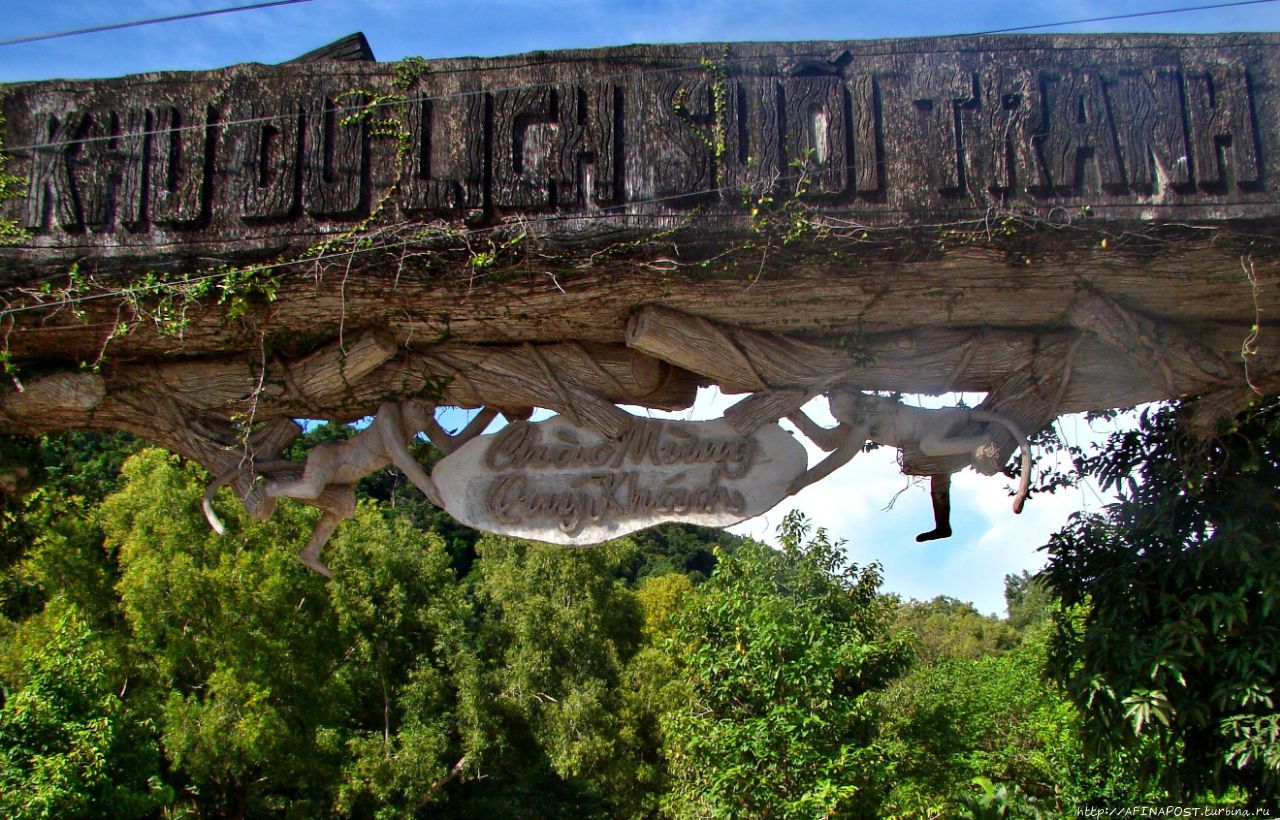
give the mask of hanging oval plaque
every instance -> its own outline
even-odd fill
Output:
[[[621,437],[613,441],[558,416],[545,421],[512,423],[498,432],[473,439],[437,464],[432,473],[448,512],[462,524],[493,533],[565,545],[589,546],[661,523],[678,522],[718,527],[729,526],[768,511],[786,496],[789,485],[806,469],[807,456],[801,444],[776,424],[766,424],[747,437],[740,434],[725,420],[695,422],[637,419]]]

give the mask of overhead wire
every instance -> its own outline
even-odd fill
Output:
[[[507,229],[588,219],[615,218],[636,219],[677,216],[673,214],[635,214],[622,210],[647,205],[657,205],[744,190],[741,182],[675,194],[635,200],[586,212],[550,214],[539,216],[523,216],[518,220],[449,231],[436,236],[416,237],[357,247],[332,253],[262,264],[248,264],[242,268],[220,271],[175,281],[158,282],[134,287],[125,287],[102,292],[0,309],[0,319],[18,313],[71,306],[86,302],[205,282],[240,274],[247,270],[257,273],[299,266],[308,266],[335,260],[348,260],[364,254],[389,251],[419,243],[427,246],[436,240],[464,239]],[[771,179],[771,184],[798,182],[804,175],[804,171],[781,175]],[[856,167],[851,163],[842,167],[846,172]],[[683,214],[683,218],[690,218],[696,214]]]
[[[193,19],[253,10],[257,10],[311,2],[315,0],[270,0],[247,5],[236,6],[108,24],[64,31],[22,36],[0,40],[0,47],[45,41],[69,37]]]
[[[994,34],[1019,32],[1064,26],[1166,15],[1187,12],[1221,9],[1278,2],[1278,0],[1235,0],[1231,2],[1128,13],[1070,20],[1066,21],[1011,27],[975,32],[966,36],[980,36]]]
[[[0,154],[16,154],[20,151],[34,151],[43,148],[62,148],[96,142],[109,142],[140,137],[152,137],[191,130],[205,130],[211,128],[229,128],[235,125],[250,125],[258,123],[270,123],[297,115],[297,111],[281,111],[277,114],[263,114],[209,123],[194,123],[173,128],[159,128],[152,130],[133,130],[94,137],[81,137],[53,142],[38,142],[20,146],[0,146]],[[517,86],[506,86],[495,88],[479,88],[473,91],[459,91],[427,96],[393,100],[377,100],[363,104],[336,106],[328,110],[339,116],[362,113],[383,107],[393,107],[418,104],[422,102],[442,102],[446,100],[459,100],[491,93],[504,93],[562,86],[570,81],[548,81],[537,83],[522,83]],[[601,82],[653,74],[707,70],[702,63],[688,63],[684,65],[663,65],[659,67],[590,77],[591,81]],[[745,56],[738,61],[765,59],[761,56]]]
[[[114,23],[69,30],[22,36],[0,40],[0,47],[31,43],[158,24],[196,19],[247,11],[265,9],[314,2],[314,0],[268,0],[262,2]],[[1048,23],[1035,24],[972,32],[969,36],[1017,32],[1072,25],[1121,20],[1207,10],[1212,10],[1276,2],[1279,0],[1234,0],[1230,2],[1101,16]]]

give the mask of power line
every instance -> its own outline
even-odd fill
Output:
[[[250,270],[256,273],[341,259],[349,259],[360,255],[406,248],[415,243],[429,244],[434,239],[461,239],[499,231],[503,229],[586,219],[613,218],[643,218],[653,214],[635,214],[624,211],[637,206],[664,204],[711,195],[743,191],[742,184],[728,184],[694,191],[636,200],[602,208],[596,211],[524,217],[517,221],[450,231],[434,237],[415,237],[293,259],[263,264],[249,264],[240,269],[222,270],[188,278],[180,281],[160,282],[83,295],[78,295],[47,302],[39,302],[0,309],[0,319],[16,314],[37,310],[60,308],[85,302],[143,293],[175,286],[187,285],[229,277]],[[774,184],[800,181],[804,172],[776,176]],[[853,170],[854,164],[842,166],[847,171]]]
[[[976,32],[969,36],[977,36],[1025,31],[1071,25],[1155,16],[1198,11],[1228,8],[1276,2],[1278,0],[1236,0],[1232,2],[1140,12],[1129,13],[1023,26],[1012,27]]]
[[[271,0],[267,2],[261,2],[248,5],[228,7],[195,12],[102,25],[80,29],[18,37],[0,41],[0,47],[43,41],[75,36],[192,19],[232,13],[236,12],[269,8],[310,2],[314,0]]]
[[[270,8],[312,2],[314,0],[271,0],[247,5],[228,7],[96,26],[79,29],[25,36],[0,40],[0,47],[30,43],[143,26],[201,18],[244,11]],[[1188,12],[1229,8],[1276,2],[1278,0],[1236,0],[1232,2],[1130,13],[1012,27],[975,32],[971,36],[1016,32],[1088,23],[1113,21]]]
[[[980,36],[1076,24],[1271,3],[1279,0],[1236,0],[1234,2],[1098,17],[977,32],[967,36]],[[391,101],[385,101],[336,109],[341,113],[363,111],[374,107],[459,98],[498,91],[516,91],[560,84],[550,82]],[[22,42],[101,30],[238,11],[307,2],[312,0],[275,0],[271,2],[137,22],[27,39]],[[358,254],[409,246],[410,240],[404,240],[337,253],[252,267],[259,272],[339,258],[349,258]],[[125,136],[144,136],[168,133],[174,130],[204,129],[208,125],[201,123],[170,129],[91,137],[55,143],[0,148],[5,153],[115,139]],[[0,317],[26,311],[53,308],[119,295],[120,291],[103,293],[26,305],[0,310]],[[735,190],[736,186],[724,186],[664,197],[630,202],[627,206],[661,203]],[[659,67],[592,79],[617,79],[637,75],[705,69],[702,63]],[[279,114],[219,122],[219,127],[270,121],[286,115]],[[557,215],[523,220],[525,224],[541,223],[580,218],[584,215]],[[454,232],[453,236],[476,235],[494,231],[506,226],[495,225]],[[231,273],[219,272],[186,280],[182,285],[225,277]],[[168,286],[173,283],[160,283],[155,285],[123,289],[131,294]],[[743,62],[766,58],[770,55],[728,57],[724,62]],[[605,209],[592,217],[608,216],[611,209]],[[0,46],[20,41],[0,41]],[[793,56],[822,56],[802,54]]]
[[[989,30],[960,36],[977,36],[1024,31],[1069,25],[1271,3],[1279,0],[1235,0],[1225,3],[1140,12]],[[314,0],[273,0],[268,2],[111,25],[73,31],[0,41],[0,46],[73,35],[240,11],[310,2]],[[558,85],[557,81],[525,84],[511,87],[471,91],[402,100],[387,100],[361,105],[344,106],[334,110],[339,114],[350,114],[381,107],[463,98],[488,93],[525,90]],[[44,149],[128,138],[161,135],[175,131],[202,130],[208,126],[204,123],[194,123],[173,129],[153,130],[79,138],[60,142],[0,147],[0,152],[9,153],[38,149]],[[640,75],[705,69],[702,63],[659,67],[594,78],[598,80],[610,80]],[[292,114],[283,113],[218,122],[218,127],[269,122]],[[770,55],[724,57],[723,63],[736,63],[767,59]],[[792,57],[814,57],[825,56],[819,54],[793,54]]]

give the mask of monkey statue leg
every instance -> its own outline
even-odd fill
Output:
[[[332,485],[324,489],[317,499],[324,511],[308,543],[297,555],[298,560],[307,567],[327,578],[332,578],[332,571],[320,558],[321,551],[341,521],[353,517],[355,512],[355,503],[354,488],[350,485]]]
[[[917,535],[916,542],[923,542],[946,538],[952,536],[952,530],[950,524],[950,512],[951,508],[949,491],[950,487],[950,474],[941,474],[930,476],[930,491],[935,525],[934,529]]]
[[[320,556],[321,551],[342,519],[334,513],[325,511],[317,524],[312,536],[303,550],[298,553],[297,558],[302,564],[326,578],[332,578],[332,572],[328,566],[321,561]]]
[[[349,443],[322,443],[311,450],[303,464],[303,473],[301,477],[293,481],[279,480],[269,480],[266,487],[266,495],[273,498],[284,497],[305,500],[318,498],[324,491],[342,461]]]

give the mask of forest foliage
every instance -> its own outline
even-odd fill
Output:
[[[1174,408],[1155,409],[1080,465],[1119,493],[1120,501],[1101,514],[1077,517],[1047,545],[1048,570],[1006,578],[1007,618],[996,618],[952,598],[907,602],[882,593],[880,567],[850,563],[848,546],[794,514],[782,523],[778,549],[716,531],[670,525],[586,551],[557,548],[467,531],[430,508],[392,471],[362,481],[357,517],[340,527],[326,551],[333,582],[307,571],[293,557],[314,524],[315,510],[287,503],[271,521],[252,521],[228,495],[216,501],[228,535],[211,533],[199,510],[208,475],[179,459],[120,436],[77,434],[5,442],[4,459],[23,486],[5,498],[0,529],[0,815],[8,817],[895,817],[1056,817],[1087,807],[1191,802],[1275,808],[1278,797],[1280,600],[1280,411],[1273,402],[1252,409],[1210,443],[1184,437]],[[322,427],[308,435],[298,452],[348,431]]]

